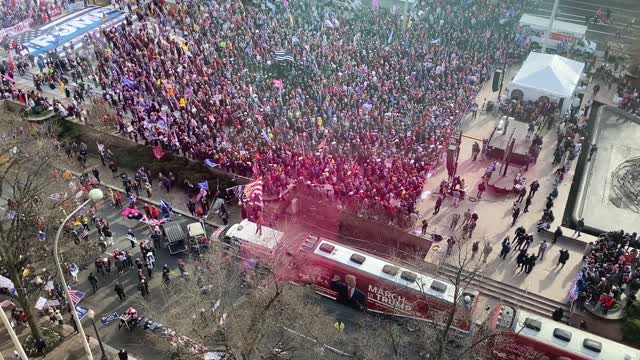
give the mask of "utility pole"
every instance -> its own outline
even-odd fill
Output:
[[[21,360],[29,360],[18,338],[5,313],[3,308],[0,307],[0,317],[6,328],[15,347],[15,348],[19,355]]]
[[[550,19],[548,28],[546,33],[545,36],[542,47],[542,53],[545,54],[547,49],[547,44],[549,41],[552,32],[553,26],[554,21],[556,17],[559,3],[559,0],[555,0]]]

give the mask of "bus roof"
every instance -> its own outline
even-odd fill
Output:
[[[433,297],[449,303],[453,303],[455,298],[455,287],[451,284],[400,266],[389,262],[370,254],[352,249],[334,242],[329,241],[325,239],[321,239],[314,250],[314,254],[330,260],[367,273],[375,277],[384,279],[388,281],[404,287],[408,287]],[[397,271],[395,275],[382,271],[385,266],[395,267]],[[408,272],[415,275],[415,281],[405,280],[401,275]],[[353,254],[364,257],[364,261],[360,264],[352,260]],[[332,245],[331,252],[326,252],[323,248],[323,244]]]
[[[553,346],[561,348],[579,355],[599,360],[640,360],[640,351],[608,339],[603,338],[571,326],[537,315],[523,311],[518,311],[518,322],[515,329],[516,334],[520,331],[519,334]],[[569,338],[569,341],[564,341],[558,337]],[[593,350],[600,348],[599,352]]]
[[[540,30],[545,31],[549,28],[550,18],[536,16],[529,14],[523,14],[520,20],[519,25],[526,25],[536,30]],[[553,24],[553,31],[556,31],[574,34],[578,34],[583,38],[587,31],[587,26],[582,25],[568,22],[560,21],[556,19]]]
[[[242,241],[243,241],[272,250],[274,250],[284,235],[283,233],[274,229],[268,227],[262,226],[261,234],[258,234],[257,228],[257,224],[245,219],[238,223],[233,225],[225,232],[224,236],[234,237]]]

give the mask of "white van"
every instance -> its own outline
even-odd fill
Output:
[[[220,228],[212,234],[212,240],[220,241],[240,250],[244,253],[249,253],[257,257],[261,257],[265,256],[269,258],[273,256],[278,246],[284,237],[284,233],[262,225],[261,231],[257,231],[257,224],[246,219],[239,223],[226,226],[228,227]]]
[[[569,47],[582,52],[592,54],[596,51],[597,46],[595,42],[587,40],[585,37],[587,30],[587,26],[558,20],[554,20],[552,31],[548,39],[545,38],[545,33],[548,29],[551,18],[542,17],[529,14],[524,14],[520,20],[519,24],[530,36],[530,40],[533,47],[541,47],[546,41],[546,47],[556,51],[564,40],[568,43]]]

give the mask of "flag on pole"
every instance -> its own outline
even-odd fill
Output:
[[[233,187],[227,189],[228,193],[229,191],[233,192],[234,196],[240,200],[242,200],[244,186],[242,185],[237,185]]]
[[[161,146],[160,145],[153,147],[153,150],[152,150],[154,157],[158,158],[156,159],[161,159],[164,155],[165,154]]]
[[[208,181],[204,181],[200,183],[198,183],[198,185],[200,189],[204,189],[208,191],[209,189]]]
[[[244,193],[245,197],[249,200],[249,202],[262,207],[263,202],[262,201],[262,191],[263,181],[261,177],[245,185],[244,189]]]
[[[211,168],[219,167],[221,165],[213,161],[209,159],[205,159],[203,163],[207,166]]]
[[[379,10],[379,0],[372,0],[372,5],[374,9]]]

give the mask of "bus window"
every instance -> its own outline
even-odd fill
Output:
[[[514,325],[514,321],[516,320],[515,314],[515,310],[513,307],[506,305],[500,305],[500,312],[497,319],[496,328],[499,330],[508,330],[512,329]]]
[[[365,256],[359,254],[355,254],[355,253],[351,255],[350,260],[355,263],[361,265],[365,260],[366,259]]]
[[[331,254],[335,248],[333,245],[325,243],[324,243],[320,245],[319,249],[324,252],[327,253]]]
[[[441,293],[445,293],[447,289],[447,285],[446,284],[436,280],[435,280],[431,283],[430,288],[433,290]]]
[[[554,328],[553,336],[558,339],[563,341],[568,342],[571,340],[571,336],[572,336],[571,332],[564,330],[565,329],[556,328],[555,330]]]
[[[389,266],[388,264],[383,266],[382,271],[387,274],[392,276],[396,276],[399,270],[398,267],[390,265]]]
[[[602,350],[602,344],[601,342],[589,339],[584,339],[583,343],[583,347],[594,352],[600,353]]]
[[[524,327],[525,327],[534,331],[539,332],[541,329],[542,324],[541,321],[530,318],[526,318],[524,322]]]
[[[403,271],[401,274],[401,278],[406,281],[411,282],[415,282],[417,278],[417,275],[411,272],[407,271]]]

